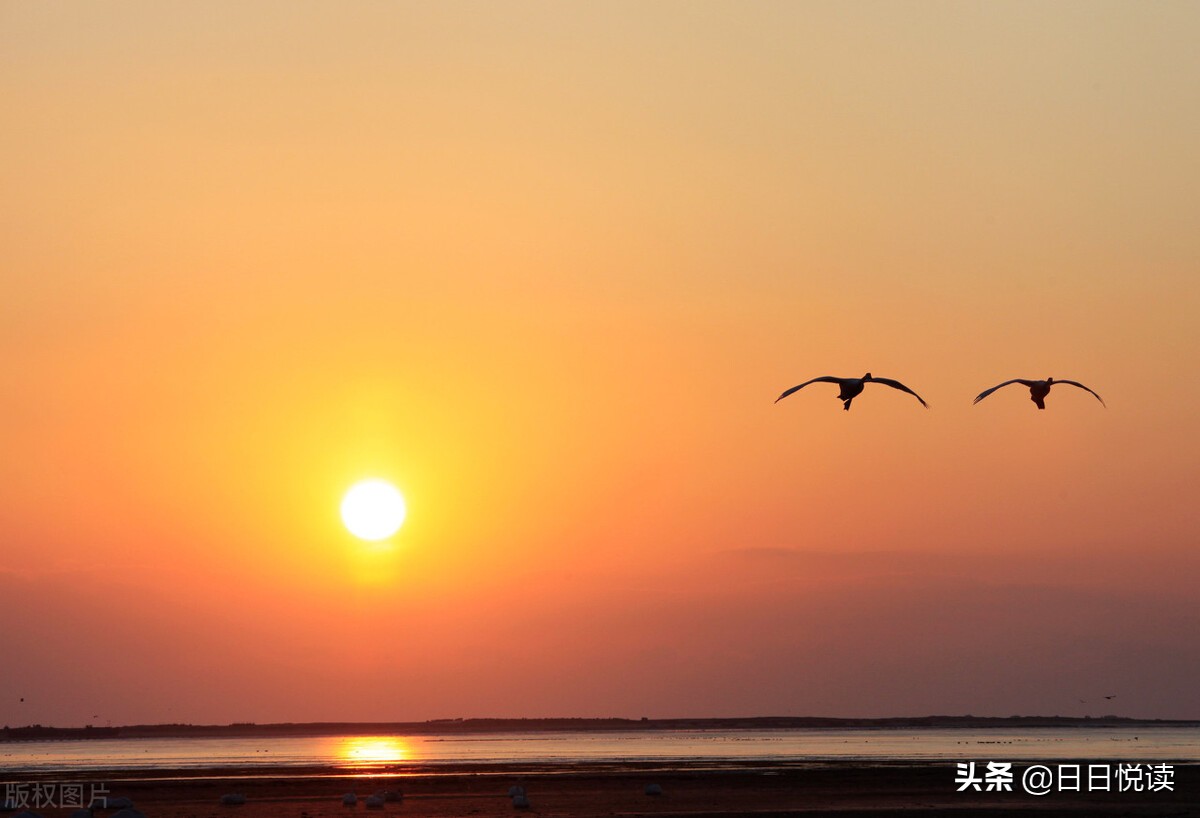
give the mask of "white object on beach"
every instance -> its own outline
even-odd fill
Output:
[[[646,796],[661,796],[663,792],[662,786],[656,783],[650,783],[643,789]]]
[[[246,803],[246,799],[245,795],[238,793],[228,793],[221,796],[220,803],[225,806],[234,806],[243,805]]]
[[[519,794],[512,798],[513,807],[517,809],[526,809],[530,807],[530,803],[527,797],[523,794]]]
[[[342,798],[342,804],[345,806],[355,806],[357,803],[357,797],[355,793],[346,793]]]

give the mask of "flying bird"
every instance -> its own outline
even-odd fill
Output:
[[[1052,377],[1044,380],[1016,379],[1008,380],[982,392],[972,402],[976,404],[997,390],[1005,386],[1016,383],[1029,387],[1032,401],[1037,405],[1038,409],[1045,409],[1044,400],[1050,391],[1052,386],[1058,384],[1066,384],[1078,387],[1092,394],[1106,407],[1102,398],[1091,389],[1078,382],[1069,380],[1056,380]]]
[[[776,399],[776,403],[808,385],[817,382],[837,383],[841,389],[837,399],[844,401],[844,410],[849,410],[853,399],[862,393],[866,383],[880,383],[913,395],[927,409],[927,403],[915,392],[896,380],[874,377],[869,372],[860,378],[839,378],[831,376],[817,377],[786,390]]]

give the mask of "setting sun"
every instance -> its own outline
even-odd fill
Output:
[[[369,541],[377,541],[385,539],[396,533],[402,525],[406,515],[406,505],[403,497],[395,487],[383,480],[373,479],[359,482],[348,490],[341,503],[341,515],[346,528],[358,538]]]

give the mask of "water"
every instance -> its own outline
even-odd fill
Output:
[[[5,774],[66,772],[75,773],[147,769],[174,770],[188,775],[239,767],[254,775],[284,775],[320,767],[348,773],[377,771],[433,772],[452,765],[653,763],[730,764],[749,762],[784,765],[819,761],[1002,760],[1104,759],[1114,761],[1167,761],[1200,763],[1200,728],[1180,727],[1072,728],[1028,729],[814,729],[499,733],[428,735],[143,738],[42,741],[0,743],[0,778]]]

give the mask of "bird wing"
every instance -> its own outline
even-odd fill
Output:
[[[776,403],[797,391],[810,384],[817,382],[823,382],[840,383],[842,379],[831,376],[824,376],[815,378],[786,390],[776,399]]]
[[[895,380],[883,378],[872,377],[869,382],[876,383],[880,383],[913,395],[925,408],[929,408],[927,404],[917,393],[901,383]]]
[[[1080,383],[1069,380],[1055,380],[1053,384],[1069,384],[1083,389],[1094,395],[1102,404],[1106,409],[1106,405],[1103,400],[1099,395],[1089,388]]]
[[[1031,386],[1033,381],[1025,379],[1012,379],[999,384],[981,393],[974,399],[973,404],[976,404],[997,390],[1005,386],[1015,383],[1020,383],[1026,386]]]

